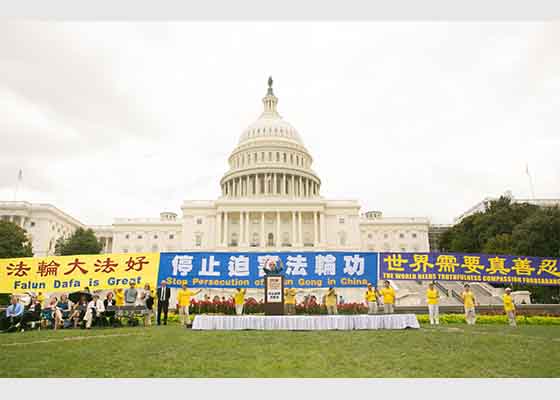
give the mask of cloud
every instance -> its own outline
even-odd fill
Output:
[[[365,209],[377,209],[394,216],[429,216],[436,222],[448,222],[485,196],[498,195],[509,189],[520,198],[529,192],[523,168],[528,161],[534,174],[537,196],[560,196],[560,168],[557,164],[560,86],[560,58],[557,51],[559,23],[167,23],[3,22],[0,27],[0,196],[10,197],[19,168],[24,168],[24,185],[31,201],[47,199],[84,222],[94,224],[110,223],[115,217],[157,216],[164,208],[179,211],[184,199],[214,199],[220,194],[219,179],[228,170],[227,159],[244,129],[260,115],[268,75],[273,75],[281,115],[297,128],[314,160],[314,168],[322,179],[325,198],[356,198]]]

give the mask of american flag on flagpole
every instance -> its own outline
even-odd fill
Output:
[[[18,181],[22,181],[23,175],[22,169],[20,169],[18,175]]]

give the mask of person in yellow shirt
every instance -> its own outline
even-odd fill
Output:
[[[243,308],[245,299],[246,289],[236,288],[236,292],[235,292],[233,297],[234,299],[236,315],[242,315],[243,313]]]
[[[293,288],[285,288],[284,292],[284,296],[285,310],[287,315],[295,315],[296,293],[296,289],[292,287]]]
[[[42,292],[38,292],[37,299],[37,300],[41,306],[42,308],[43,306],[45,301],[45,297]]]
[[[509,325],[515,327],[516,327],[516,312],[515,305],[512,298],[511,293],[511,288],[506,288],[505,290],[505,294],[503,295],[503,299],[504,309],[509,321]]]
[[[474,294],[471,290],[470,285],[466,284],[464,286],[465,289],[461,295],[461,297],[464,303],[465,317],[466,321],[468,325],[474,325],[476,321],[475,307],[476,301]]]
[[[434,283],[430,283],[426,293],[428,307],[430,324],[433,325],[439,325],[439,297],[440,299],[439,291],[435,287]]]
[[[115,305],[119,307],[122,306],[124,306],[124,293],[123,288],[119,288],[115,289]]]
[[[384,309],[384,313],[387,314],[394,313],[394,308],[396,293],[394,289],[388,280],[384,281],[384,287],[380,291],[381,296],[383,297]]]
[[[190,320],[189,309],[191,297],[196,295],[201,292],[201,288],[197,291],[192,291],[187,288],[187,284],[185,282],[177,293],[177,297],[180,320],[181,324],[186,327],[190,324]]]
[[[336,315],[337,313],[337,294],[334,288],[330,286],[325,296],[325,304],[327,309],[327,313],[330,315]]]
[[[378,294],[376,288],[374,288],[372,284],[368,283],[366,292],[365,293],[364,297],[366,302],[368,306],[368,313],[369,315],[376,314],[378,311],[377,302],[377,298]]]

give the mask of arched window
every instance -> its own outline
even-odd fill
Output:
[[[283,162],[286,163],[287,161],[287,157],[286,153],[283,153]]]
[[[276,152],[276,162],[279,162],[280,160],[280,153],[278,152]]]
[[[237,245],[238,247],[238,236],[236,232],[233,232],[231,235],[231,241],[230,246],[236,247]]]
[[[267,246],[271,246],[270,247],[274,246],[274,237],[273,233],[269,233],[267,239],[268,239],[267,242]]]

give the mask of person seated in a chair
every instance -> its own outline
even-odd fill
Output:
[[[33,296],[30,303],[25,310],[22,317],[21,324],[21,330],[22,332],[26,329],[28,324],[32,322],[39,321],[41,320],[41,303],[37,297]]]
[[[49,313],[49,319],[52,323],[54,331],[58,329],[56,328],[62,327],[63,316],[62,311],[60,307],[60,303],[56,297],[52,297],[49,302],[47,309]]]
[[[109,319],[109,323],[114,326],[116,324],[115,311],[107,311],[108,307],[112,306],[116,306],[116,300],[114,299],[113,292],[108,292],[106,298],[103,302],[104,308],[105,310],[103,315]]]
[[[71,307],[71,303],[68,299],[68,295],[64,293],[64,294],[61,295],[60,299],[57,303],[57,306],[60,310],[62,314],[62,318],[65,319],[69,318],[70,314]]]
[[[97,321],[105,310],[104,306],[103,301],[100,300],[99,295],[95,294],[92,300],[88,303],[84,319],[86,322],[86,329],[90,329],[92,324],[94,320]]]
[[[4,317],[0,321],[0,331],[14,331],[18,329],[21,325],[21,321],[24,311],[24,306],[20,303],[15,295],[11,295],[10,304],[7,308]]]
[[[83,321],[84,316],[85,316],[87,305],[88,304],[85,296],[81,296],[81,297],[78,303],[74,304],[69,319],[73,321],[74,328],[77,328],[78,324]]]

